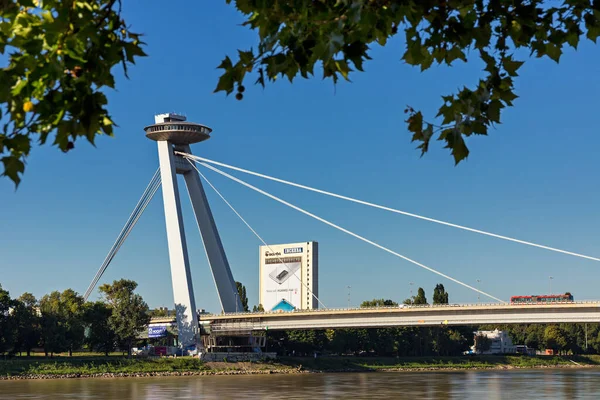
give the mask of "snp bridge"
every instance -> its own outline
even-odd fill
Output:
[[[375,308],[306,310],[288,312],[242,313],[214,315],[200,315],[200,324],[205,332],[233,332],[243,330],[257,331],[262,330],[313,329],[354,328],[410,327],[450,325],[461,326],[491,324],[596,323],[600,322],[600,301],[586,302],[540,305],[515,305],[499,304],[406,306]]]
[[[442,268],[426,265],[398,251],[384,246],[368,238],[272,194],[221,169],[237,174],[245,174],[321,195],[383,211],[530,247],[600,263],[600,258],[478,229],[335,193],[198,156],[192,154],[190,145],[208,140],[211,136],[212,129],[204,125],[187,121],[186,116],[170,113],[156,115],[154,123],[143,128],[147,138],[157,142],[159,166],[88,287],[84,295],[87,300],[157,191],[162,186],[163,203],[176,318],[181,346],[191,352],[201,349],[203,345],[198,334],[198,325],[217,331],[280,329],[304,329],[370,327],[493,324],[574,322],[600,322],[600,302],[541,305],[507,305],[504,300],[469,284],[453,275],[456,271],[446,271]],[[248,229],[258,242],[273,252],[268,243],[235,208],[205,175],[199,168],[213,172],[242,186],[342,233],[397,258],[404,264],[420,268],[499,303],[494,305],[458,305],[337,310],[327,309],[318,296],[300,277],[293,273],[314,300],[319,303],[322,310],[305,310],[286,313],[231,314],[242,307],[231,268],[204,189],[205,182]],[[183,219],[177,175],[183,176],[223,314],[198,317]],[[276,260],[291,272],[283,257]],[[172,323],[168,317],[164,323]]]

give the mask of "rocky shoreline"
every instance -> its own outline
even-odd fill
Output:
[[[380,372],[429,372],[436,371],[441,372],[445,371],[488,370],[509,370],[522,369],[526,370],[539,369],[573,369],[594,368],[598,368],[598,365],[580,364],[574,364],[570,365],[566,364],[559,364],[555,365],[524,366],[505,365],[485,367],[437,367],[407,368],[396,367],[386,368],[380,368],[375,371]]]
[[[64,374],[32,374],[5,376],[0,376],[0,381],[13,380],[37,380],[60,379],[103,378],[130,378],[196,376],[216,376],[249,375],[292,374],[329,373],[385,372],[447,372],[486,370],[542,369],[568,369],[591,368],[598,366],[584,364],[560,364],[556,365],[543,365],[531,367],[524,367],[507,365],[484,367],[440,367],[436,366],[426,367],[416,367],[404,368],[400,367],[355,369],[351,368],[320,370],[305,369],[301,366],[294,368],[268,369],[244,369],[193,371],[174,371],[152,372],[126,373],[106,373],[84,374],[80,373]]]
[[[79,373],[67,374],[33,374],[6,376],[0,376],[0,380],[33,380],[56,379],[91,378],[131,378],[154,377],[196,376],[240,375],[256,375],[279,374],[291,374],[310,373],[310,371],[299,369],[283,369],[261,370],[245,370],[206,371],[174,371],[152,372],[126,373],[106,373],[84,374]]]

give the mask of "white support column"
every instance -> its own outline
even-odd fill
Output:
[[[174,298],[178,327],[178,335],[180,344],[184,348],[195,345],[201,346],[198,337],[198,322],[191,276],[186,242],[178,188],[174,154],[172,144],[167,141],[157,141],[161,175],[169,254]]]
[[[184,174],[186,185],[203,242],[207,257],[215,283],[223,311],[228,312],[239,312],[243,311],[241,300],[237,294],[237,289],[211,210],[199,176],[196,170],[192,168]],[[189,145],[181,146],[184,153],[191,154],[191,150]]]

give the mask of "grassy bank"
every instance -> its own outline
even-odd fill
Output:
[[[31,375],[64,375],[77,374],[86,375],[109,374],[131,374],[136,373],[190,371],[202,371],[206,369],[206,365],[199,360],[190,357],[174,358],[127,358],[120,356],[89,356],[83,357],[75,356],[71,358],[63,357],[50,359],[38,357],[26,358],[18,358],[0,361],[0,376]]]
[[[279,360],[292,368],[299,365],[310,370],[330,371],[335,370],[375,371],[398,370],[457,370],[466,369],[521,368],[566,367],[581,365],[582,366],[600,366],[600,356],[592,356],[468,356],[446,357],[339,357],[307,358],[284,358]]]
[[[255,374],[262,373],[328,372],[393,371],[455,370],[476,369],[538,368],[559,367],[578,367],[573,361],[583,366],[600,366],[600,356],[585,356],[555,357],[543,356],[535,357],[511,356],[420,357],[401,358],[367,357],[320,357],[316,359],[309,357],[284,357],[274,362],[248,362],[236,363],[230,362],[206,363],[192,357],[166,358],[133,358],[129,359],[119,356],[104,357],[100,356],[61,357],[49,359],[39,357],[21,358],[0,361],[0,378],[87,377],[138,376],[169,375]]]

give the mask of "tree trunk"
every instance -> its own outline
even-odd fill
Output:
[[[129,339],[128,342],[128,358],[132,357],[131,356],[132,340],[133,339]]]
[[[69,350],[68,354],[69,352],[69,357],[72,357],[72,349],[70,346]]]
[[[30,357],[31,349],[27,349],[27,357]]]

